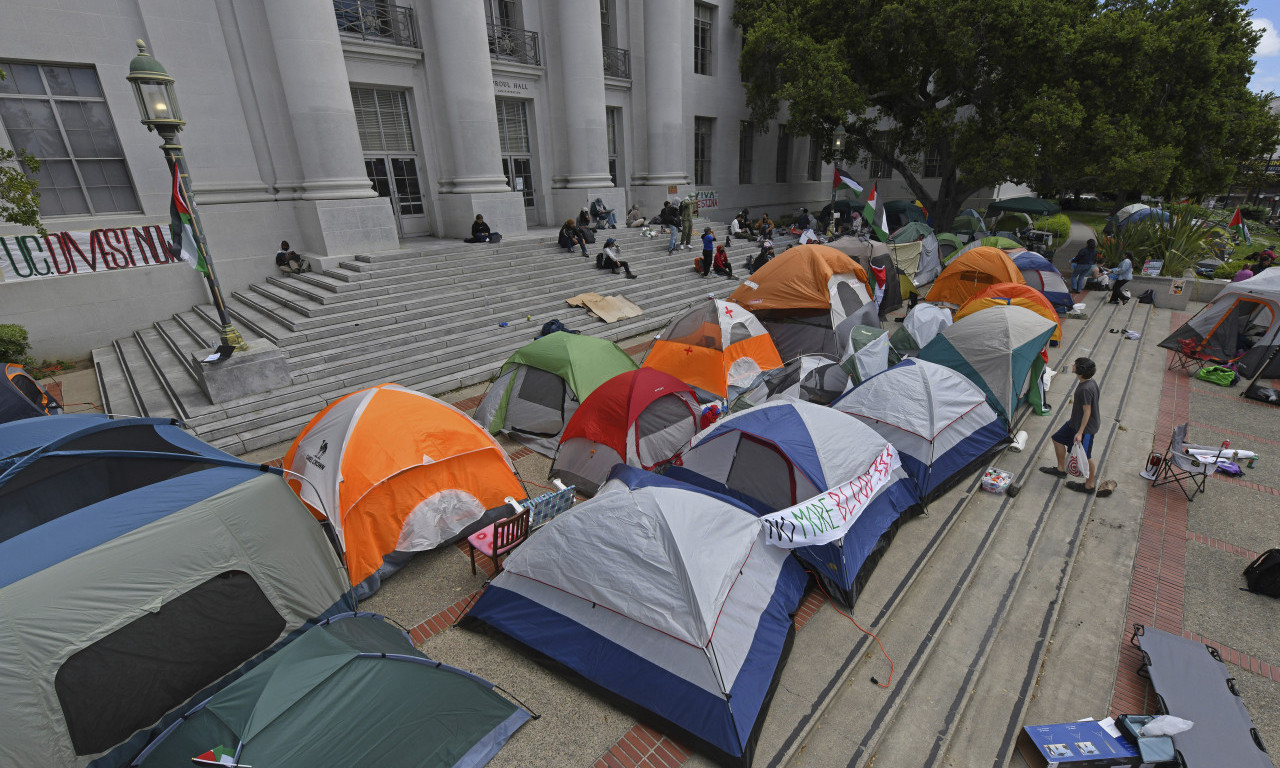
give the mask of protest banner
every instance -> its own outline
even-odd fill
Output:
[[[52,232],[43,236],[34,234],[0,237],[0,281],[8,284],[80,274],[88,274],[172,263],[179,260],[171,252],[164,228],[158,225],[144,225],[85,231]]]
[[[843,538],[880,489],[887,485],[895,469],[900,466],[900,458],[891,444],[887,446],[863,474],[786,509],[763,516],[767,532],[767,542],[775,546],[790,549],[805,546],[826,544]]]

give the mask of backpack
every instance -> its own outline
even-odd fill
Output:
[[[564,332],[568,333],[579,334],[580,331],[570,329],[564,326],[562,322],[557,319],[553,319],[543,324],[538,338],[544,337],[556,332]]]
[[[1243,572],[1247,585],[1248,591],[1273,597],[1280,597],[1280,549],[1272,548],[1263,553],[1248,566]]]
[[[1149,289],[1138,297],[1138,302],[1141,304],[1154,304],[1154,293],[1153,289]]]
[[[1226,367],[1217,365],[1206,365],[1196,373],[1196,378],[1205,381],[1226,387],[1234,386],[1239,377],[1236,371]]]

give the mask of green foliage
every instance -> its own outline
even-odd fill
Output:
[[[1124,251],[1132,252],[1135,273],[1140,271],[1142,264],[1150,260],[1163,260],[1162,276],[1180,277],[1197,262],[1214,254],[1211,242],[1212,230],[1189,211],[1173,210],[1167,222],[1154,215],[1125,227],[1119,236],[1099,240],[1099,248],[1109,266],[1117,266]]]
[[[1213,277],[1216,279],[1231,279],[1241,269],[1250,264],[1250,259],[1234,259],[1220,265],[1215,271]]]
[[[1034,228],[1038,230],[1051,232],[1054,236],[1055,240],[1065,240],[1069,235],[1071,222],[1066,214],[1059,213],[1051,216],[1043,217],[1036,219],[1034,223]]]
[[[28,354],[30,347],[28,333],[23,326],[15,324],[0,324],[0,365],[7,363],[17,363],[29,369],[34,367],[34,361]]]
[[[22,151],[0,148],[0,220],[34,228],[43,236],[48,233],[39,220],[39,194],[34,175],[40,168],[40,161]],[[0,80],[6,79],[6,73],[0,68]]]
[[[1240,206],[1243,219],[1259,222],[1264,221],[1270,214],[1270,209],[1263,205],[1246,204]]]
[[[27,368],[27,371],[36,379],[40,379],[52,377],[61,373],[74,370],[76,367],[75,363],[59,359],[52,361],[45,359],[38,364]]]
[[[998,219],[990,228],[990,232],[1015,232],[1027,226],[1027,220],[1023,216],[1015,214],[1005,214]]]

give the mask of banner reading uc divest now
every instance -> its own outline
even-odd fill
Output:
[[[4,284],[82,274],[88,274],[172,263],[179,260],[171,252],[165,229],[157,224],[86,231],[51,232],[43,236],[35,234],[0,237],[0,275]]]
[[[831,543],[844,537],[881,488],[885,487],[900,464],[899,456],[892,445],[887,445],[866,472],[853,479],[788,508],[762,517],[768,533],[767,542],[786,549]]]

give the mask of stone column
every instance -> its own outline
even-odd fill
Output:
[[[419,4],[429,14],[432,39],[428,52],[429,64],[438,68],[441,87],[440,107],[449,136],[453,173],[452,178],[441,180],[440,205],[444,234],[468,238],[475,213],[483,214],[493,230],[506,234],[526,231],[522,197],[511,190],[502,171],[496,107],[484,9],[481,3],[468,1]]]
[[[683,35],[693,22],[687,4],[681,0],[647,0],[644,5],[644,44],[648,161],[647,184],[658,186],[690,184],[690,178],[686,164],[686,149],[693,124],[685,125],[683,76],[692,65],[691,56],[682,46]]]
[[[562,167],[564,172],[564,187],[570,189],[590,189],[612,187],[608,171],[604,70],[599,0],[562,0],[559,4],[559,28],[562,83],[565,112],[561,118],[565,127],[569,152]]]
[[[399,247],[397,229],[388,199],[378,198],[365,172],[345,65],[332,3],[327,0],[273,0],[264,4],[288,118],[298,152],[301,176],[297,211],[300,229],[305,233],[307,247],[325,256]]]

